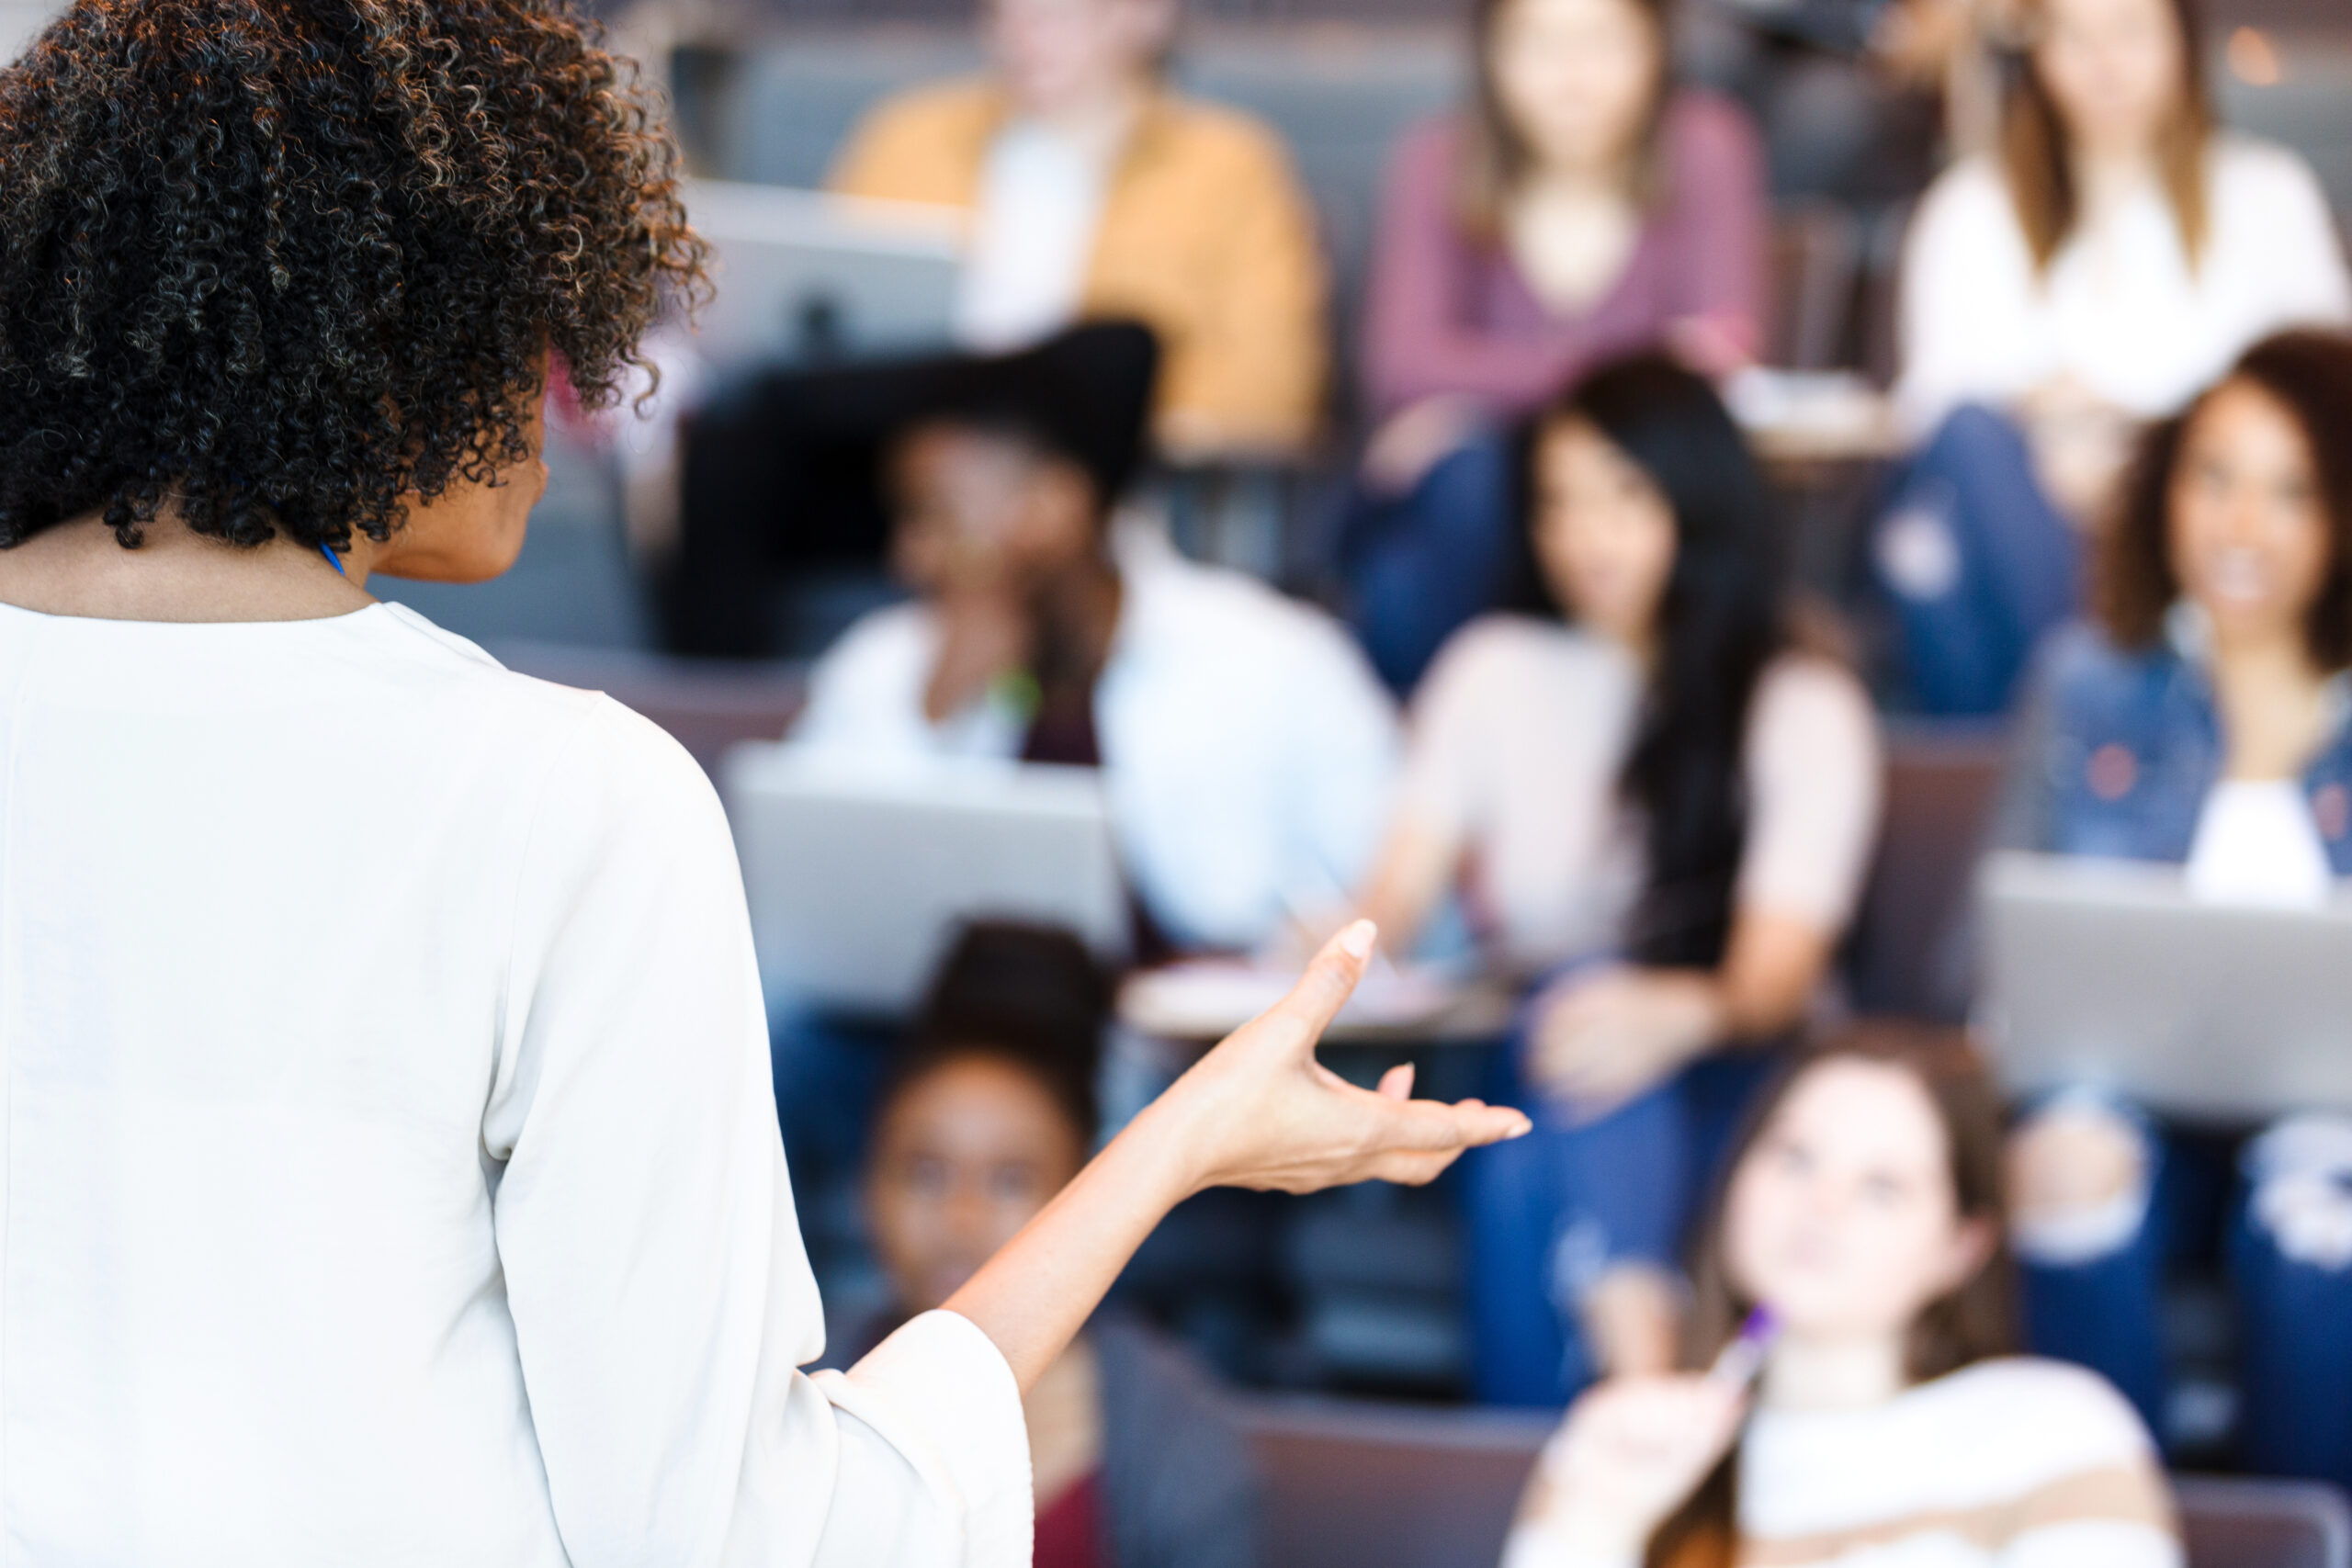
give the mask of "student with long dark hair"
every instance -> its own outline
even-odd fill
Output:
[[[1767,229],[1762,158],[1754,131],[1736,104],[1678,85],[1672,74],[1669,0],[1479,0],[1471,18],[1475,99],[1464,111],[1415,127],[1398,145],[1387,177],[1363,336],[1364,399],[1379,424],[1365,451],[1363,488],[1351,513],[1346,563],[1359,628],[1384,676],[1401,690],[1413,684],[1447,635],[1495,604],[1510,580],[1514,517],[1507,428],[1598,364],[1666,341],[1712,372],[1752,357],[1761,344]]]
[[[1493,964],[1549,980],[1530,1004],[1520,1076],[1544,1126],[1525,1159],[1483,1161],[1473,1172],[1474,1302],[1480,1392],[1492,1398],[1544,1404],[1577,1386],[1588,1365],[1654,1365],[1671,1343],[1671,1269],[1696,1168],[1759,1067],[1751,1045],[1781,1034],[1804,1015],[1854,904],[1876,827],[1878,743],[1867,696],[1849,670],[1800,637],[1782,592],[1770,501],[1741,437],[1707,381],[1667,359],[1646,355],[1599,369],[1543,413],[1531,438],[1524,610],[1478,620],[1448,643],[1417,700],[1402,802],[1363,903],[1403,949],[1457,889]]]
[[[2259,343],[2181,418],[2156,426],[2145,440],[2105,546],[2090,623],[2052,638],[2029,686],[1994,840],[2001,848],[2177,864],[2191,893],[2224,902],[2315,907],[2352,880],[2352,466],[2342,434],[2352,423],[2352,337],[2296,332]],[[2210,1126],[2190,1141],[2155,1117],[2086,1088],[2035,1106],[2017,1134],[2018,1241],[2036,1347],[2101,1370],[2156,1420],[2167,1403],[2159,1297],[2170,1258],[2223,1252],[2240,1317],[2245,1456],[2256,1469],[2352,1481],[2352,1122],[2308,1111],[2262,1130]],[[2240,1166],[2235,1201],[2198,1203],[2193,1193],[2227,1191],[2231,1157]],[[2226,1247],[2211,1222],[2229,1213]]]
[[[1505,1568],[1724,1568],[1745,1562],[1869,1568],[1925,1561],[1967,1568],[2061,1562],[2082,1568],[2172,1568],[2182,1560],[2168,1496],[2151,1443],[2123,1399],[2075,1368],[2014,1356],[2003,1218],[2000,1100],[1988,1074],[1962,1037],[1907,1026],[1857,1025],[1794,1068],[1761,1100],[1733,1152],[1698,1255],[1690,1365],[1711,1371],[1613,1380],[1579,1398],[1539,1465],[1505,1554]],[[1716,1359],[1746,1329],[1756,1382]]]

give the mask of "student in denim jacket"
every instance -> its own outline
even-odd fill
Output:
[[[2340,434],[2352,423],[2352,338],[2299,332],[2260,342],[2183,416],[2149,434],[2108,540],[2096,624],[2059,634],[2041,658],[1994,837],[2002,847],[2180,863],[2192,890],[2219,899],[2311,905],[2352,873],[2352,453]],[[2018,1248],[2026,1274],[2029,1324],[2037,1348],[2103,1371],[2156,1423],[2166,1391],[2156,1319],[2165,1259],[2196,1240],[2192,1214],[2198,1160],[2178,1135],[2130,1107],[2070,1093],[2031,1111],[2012,1141]],[[2233,1146],[2241,1185],[2231,1205],[2229,1266],[2243,1328],[2245,1458],[2257,1470],[2352,1479],[2352,1122],[2297,1114]]]

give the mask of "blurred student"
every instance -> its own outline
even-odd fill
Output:
[[[1325,907],[1367,871],[1388,806],[1398,747],[1394,708],[1360,653],[1336,623],[1241,574],[1186,562],[1145,527],[1114,524],[1114,510],[1141,449],[1154,360],[1149,334],[1130,325],[1080,328],[1037,349],[983,365],[893,444],[888,464],[895,568],[917,597],[860,619],[817,664],[796,739],[876,755],[991,756],[1101,767],[1125,869],[1158,944],[1182,949],[1254,949],[1300,908]]]
[[[831,175],[833,188],[854,195],[951,205],[972,212],[971,247],[960,310],[965,341],[981,351],[1021,347],[1082,319],[1141,319],[1160,335],[1169,357],[1157,415],[1159,443],[1174,456],[1286,451],[1307,443],[1319,423],[1327,370],[1326,276],[1313,216],[1275,132],[1245,113],[1185,98],[1165,86],[1160,71],[1178,20],[1178,0],[991,0],[984,12],[994,70],[986,77],[921,88],[886,101],[858,128]]]
[[[1601,368],[1537,420],[1525,525],[1529,611],[1482,617],[1449,641],[1417,697],[1400,807],[1361,905],[1400,952],[1457,888],[1498,966],[1554,978],[1530,1004],[1521,1077],[1540,1125],[1523,1157],[1467,1167],[1473,1214],[1472,1307],[1480,1394],[1510,1403],[1554,1403],[1583,1382],[1589,1367],[1658,1370],[1670,1359],[1678,1288],[1670,1274],[1699,1178],[1767,1060],[1758,1049],[1804,1018],[1856,901],[1876,830],[1882,765],[1868,695],[1847,667],[1798,637],[1781,591],[1769,497],[1741,437],[1706,380],[1664,358],[1641,357]]]
[[[2260,343],[2181,419],[2155,426],[2144,444],[2106,549],[2095,623],[2052,640],[2032,682],[1994,838],[2003,848],[2181,863],[2191,889],[2222,900],[2311,906],[2352,874],[2352,338],[2301,332]],[[2027,1121],[2016,1140],[2018,1234],[2036,1345],[2104,1371],[2154,1419],[2165,1403],[2157,1295],[2166,1258],[2206,1239],[2186,1234],[2192,1157],[2143,1112],[2085,1092],[2057,1098]],[[2241,1323],[2245,1458],[2257,1470],[2352,1480],[2352,1124],[2338,1117],[2298,1116],[2245,1145],[2228,1255]]]
[[[1729,1568],[1736,1562],[1868,1568],[1927,1562],[1963,1568],[2065,1562],[2072,1568],[2175,1568],[2183,1561],[2171,1504],[2152,1445],[2128,1404],[2097,1379],[2057,1363],[2012,1356],[2008,1265],[2003,1252],[2000,1101],[1981,1063],[1956,1036],[1884,1024],[1851,1030],[1785,1078],[1760,1107],[1733,1158],[1697,1265],[1696,1365],[1713,1359],[1760,1304],[1777,1320],[1756,1384],[1724,1371],[1616,1379],[1580,1396],[1538,1467],[1505,1552],[1504,1568]]]
[[[1930,712],[1984,715],[2004,710],[2039,637],[2076,611],[2083,529],[2098,522],[2140,423],[2173,412],[2258,337],[2286,325],[2352,316],[2352,288],[2326,203],[2312,170],[2293,152],[2217,129],[2200,70],[2202,42],[2192,0],[2035,0],[2024,8],[2032,46],[2006,112],[1998,156],[1963,160],[1929,190],[1909,238],[1903,283],[1903,412],[1928,441],[1881,525],[1876,566],[1898,609],[1916,699]]]
[[[944,962],[920,1020],[891,1066],[874,1120],[863,1207],[892,1296],[889,1309],[842,1350],[844,1364],[949,1297],[1077,1175],[1098,1135],[1097,1066],[1111,1001],[1111,982],[1075,938],[1050,929],[989,923],[969,927]],[[1255,1483],[1245,1443],[1207,1378],[1186,1356],[1136,1324],[1100,1317],[1047,1368],[1023,1400],[1034,1471],[1036,1568],[1246,1568],[1257,1562]]]
[[[1416,127],[1402,141],[1388,173],[1363,332],[1364,397],[1377,421],[1343,547],[1357,625],[1385,678],[1400,690],[1411,686],[1448,633],[1496,604],[1508,583],[1515,529],[1511,451],[1500,428],[1537,409],[1572,379],[1605,360],[1667,341],[1701,367],[1725,371],[1758,352],[1766,287],[1766,197],[1761,152],[1745,115],[1728,101],[1673,85],[1663,0],[1479,0],[1474,14],[1475,102],[1464,112]]]

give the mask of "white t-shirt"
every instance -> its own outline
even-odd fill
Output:
[[[1125,871],[1157,925],[1180,946],[1250,950],[1275,933],[1288,915],[1340,905],[1368,873],[1389,807],[1400,748],[1395,709],[1359,649],[1330,618],[1239,573],[1190,563],[1142,526],[1122,526],[1114,540],[1125,595],[1108,660],[1094,692],[1094,718],[1112,824]],[[808,704],[792,739],[872,757],[1018,756],[1025,734],[1023,716],[985,700],[935,726],[924,716],[924,694],[938,650],[938,622],[929,607],[913,602],[872,613],[854,625],[812,671]]]
[[[0,606],[0,1496],[12,1557],[29,1562],[263,1565],[1023,1564],[1032,1507],[1023,1411],[1005,1360],[968,1321],[928,1314],[846,1375],[797,1372],[821,1351],[821,1319],[781,1154],[748,920],[728,829],[708,781],[672,739],[608,699],[519,677],[405,609],[386,604],[333,619],[186,626],[56,617]]]
[[[2151,1444],[2129,1405],[2096,1375],[2058,1362],[2019,1358],[1978,1363],[1865,1409],[1832,1412],[1758,1411],[1741,1439],[1737,1491],[1741,1561],[1785,1568],[2177,1568],[2183,1559],[2163,1477]],[[1568,1550],[1540,1518],[1514,1530],[1504,1568],[1633,1568]]]
[[[1415,699],[1402,807],[1467,845],[1472,915],[1510,964],[1531,969],[1616,948],[1647,876],[1641,824],[1623,803],[1618,784],[1634,740],[1643,691],[1643,673],[1617,645],[1566,625],[1523,615],[1488,615],[1463,629],[1440,652]],[[1856,905],[1877,831],[1883,770],[1875,720],[1866,694],[1852,674],[1825,659],[1786,654],[1764,671],[1751,705],[1743,752],[1748,825],[1734,897],[1737,905],[1806,919],[1826,931],[1841,931]]]
[[[2208,157],[2209,231],[2201,259],[2192,269],[2168,200],[2153,182],[2064,243],[2045,274],[2038,274],[1998,164],[1983,156],[1962,161],[1938,179],[1924,198],[1906,242],[1902,290],[1902,374],[1896,398],[1909,426],[1924,434],[1962,401],[2006,404],[2048,380],[2069,374],[2121,410],[2148,418],[2170,413],[2221,376],[2242,351],[2267,333],[2293,324],[2352,320],[2352,286],[2324,193],[2309,166],[2290,150],[2227,132],[2214,137]]]
[[[1073,321],[1080,310],[1110,174],[1110,159],[1102,149],[1034,120],[1013,120],[998,132],[988,147],[979,178],[971,243],[962,275],[958,305],[959,336],[967,346],[986,353],[1017,348],[1048,336]]]
[[[2296,780],[2223,780],[2213,784],[2202,806],[2185,871],[2186,886],[2198,897],[2213,901],[2290,908],[2314,908],[2325,902],[2333,884],[2332,864],[2301,783]]]

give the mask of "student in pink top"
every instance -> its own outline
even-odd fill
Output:
[[[1360,630],[1386,679],[1409,687],[1448,632],[1494,603],[1510,559],[1513,467],[1504,429],[1598,363],[1662,343],[1710,373],[1736,368],[1758,348],[1765,284],[1766,192],[1758,140],[1741,111],[1726,100],[1676,87],[1670,79],[1665,0],[1479,0],[1474,14],[1476,95],[1467,109],[1408,131],[1391,164],[1372,270],[1363,340],[1363,396],[1376,420],[1344,547]]]

